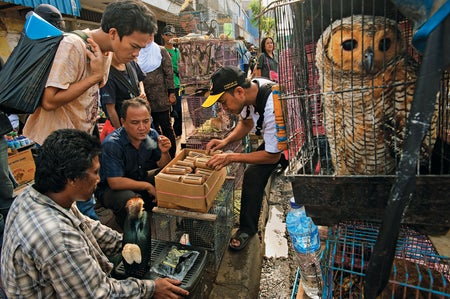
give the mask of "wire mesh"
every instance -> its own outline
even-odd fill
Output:
[[[178,216],[162,213],[153,213],[153,222],[155,230],[155,238],[159,240],[174,242],[180,242],[183,235],[187,234],[191,245],[211,251],[207,267],[212,272],[217,270],[228,244],[233,223],[234,187],[234,180],[225,180],[225,181],[214,202],[212,207],[208,213],[216,216],[214,221],[193,218],[186,212],[186,217]]]
[[[378,298],[450,298],[450,261],[449,257],[439,255],[428,238],[407,226],[402,226],[397,243],[395,258],[388,285]],[[363,287],[365,273],[378,235],[379,225],[375,223],[365,222],[343,222],[330,229],[325,248],[322,257],[322,263],[324,279],[324,298],[363,298]]]
[[[350,219],[379,220],[393,184],[405,137],[406,121],[414,92],[416,76],[420,67],[421,56],[411,45],[413,29],[410,21],[402,15],[389,0],[322,0],[288,1],[280,0],[265,13],[275,19],[276,43],[279,59],[279,77],[284,118],[287,126],[289,164],[286,174],[292,182],[296,200],[307,208],[314,205],[316,220],[320,218],[327,225]],[[444,71],[441,81],[441,89],[436,98],[436,108],[430,128],[422,143],[418,161],[412,161],[416,166],[416,193],[414,207],[407,210],[407,223],[425,223],[450,227],[447,215],[442,223],[434,212],[449,211],[448,197],[450,176],[449,99],[450,74]],[[364,69],[365,59],[373,54],[375,58],[370,68]],[[394,38],[388,38],[391,26]],[[355,206],[362,207],[353,214]],[[424,206],[433,205],[433,211]],[[445,201],[434,205],[443,197]],[[376,208],[376,216],[373,212],[372,206]]]
[[[212,138],[220,139],[224,139],[231,131],[235,126],[238,120],[238,115],[231,114],[222,109],[221,105],[218,103],[208,108],[201,107],[201,104],[205,101],[205,96],[187,96],[186,99],[189,113],[185,115],[191,119],[184,119],[184,121],[186,136],[186,148],[202,149],[206,149],[206,145]],[[224,151],[231,150],[237,152],[242,152],[242,148],[233,143],[223,149]]]
[[[179,64],[179,71],[181,83],[184,85],[195,85],[202,84],[209,89],[210,76],[218,69],[223,66],[238,64],[238,54],[235,47],[235,42],[231,40],[213,39],[200,39],[199,37],[193,38],[178,38],[178,45],[181,55],[181,60]]]
[[[313,5],[313,1],[283,1],[269,13],[275,18],[277,33],[277,45],[279,53],[279,63],[280,83],[283,88],[282,99],[286,101],[285,117],[289,122],[289,152],[291,160],[290,168],[293,173],[307,174],[314,173],[318,160],[313,156],[327,157],[332,160],[332,164],[320,165],[321,174],[352,175],[394,175],[405,133],[401,129],[405,122],[404,111],[408,112],[417,72],[421,59],[419,53],[410,45],[413,29],[410,22],[401,15],[389,1],[381,0],[345,1],[333,0],[325,0]],[[337,51],[333,38],[325,35],[327,28],[339,36],[344,43],[347,39],[360,43],[367,43],[366,48],[380,47],[371,30],[382,30],[387,34],[391,21],[400,32],[399,39],[405,42],[405,53],[396,48],[392,55],[398,60],[404,59],[406,69],[411,62],[411,69],[401,70],[401,65],[397,63],[395,71],[390,69],[393,63],[385,52],[374,52],[378,57],[379,69],[364,73],[359,68],[365,61],[358,51],[352,51],[351,61],[346,65],[345,51]],[[444,117],[448,104],[449,76],[446,72],[442,79],[442,89],[436,103],[436,115],[430,131],[424,142],[429,142],[430,146],[423,150],[417,169],[417,174],[448,174],[447,166],[441,169],[434,167],[436,155],[430,155],[435,142],[439,152],[446,153],[442,159],[448,164],[448,149],[440,143],[447,140],[448,117]],[[328,151],[318,153],[318,138],[325,135],[329,144]],[[397,102],[394,115],[389,100],[393,93],[405,99],[403,103]],[[374,29],[368,25],[373,23],[382,29]],[[326,52],[333,47],[332,57]],[[391,75],[397,79],[392,81],[386,78]],[[361,23],[356,15],[364,15]],[[358,34],[364,35],[365,40],[360,40]],[[320,61],[334,59],[327,64]],[[383,101],[377,109],[376,101]],[[384,76],[379,83],[377,75]],[[383,119],[377,120],[379,114],[383,115]],[[397,122],[392,129],[390,122]],[[318,48],[318,44],[324,44],[323,48]],[[358,135],[360,130],[365,131]]]

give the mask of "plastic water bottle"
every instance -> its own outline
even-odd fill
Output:
[[[311,299],[320,299],[322,291],[322,273],[320,263],[320,238],[317,227],[314,223],[311,218],[307,216],[304,207],[296,203],[293,196],[290,201],[291,208],[288,212],[286,218],[286,225],[294,248],[296,252],[298,262],[301,274],[302,285],[305,292]]]

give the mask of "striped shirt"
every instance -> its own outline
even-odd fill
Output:
[[[113,279],[109,275],[113,267],[107,258],[120,252],[122,245],[122,235],[106,226],[81,214],[74,203],[68,211],[57,204],[50,198],[29,187],[13,202],[6,221],[1,259],[1,276],[8,298],[140,298],[149,298],[153,295],[155,286],[154,281],[131,278],[120,280]]]

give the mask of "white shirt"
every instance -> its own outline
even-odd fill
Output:
[[[276,136],[276,127],[274,110],[273,99],[272,92],[268,97],[264,111],[264,120],[262,126],[261,132],[265,145],[265,151],[269,153],[277,153],[281,152],[278,148],[278,142]],[[259,114],[257,114],[254,105],[245,106],[241,113],[242,118],[245,118],[247,113],[247,107],[249,107],[250,115],[249,115],[253,120],[255,127],[259,118]],[[251,81],[258,81],[259,86],[262,86],[263,84],[273,82],[266,79],[259,78]]]

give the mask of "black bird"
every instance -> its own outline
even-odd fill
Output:
[[[138,278],[142,278],[147,272],[149,270],[151,253],[151,241],[150,220],[149,216],[143,207],[144,203],[143,199],[139,197],[135,197],[130,199],[129,199],[126,205],[127,214],[125,220],[123,234],[123,249],[122,254],[128,257],[123,259],[126,274]],[[131,246],[128,244],[134,244],[138,246],[140,250],[140,258],[135,246]]]

